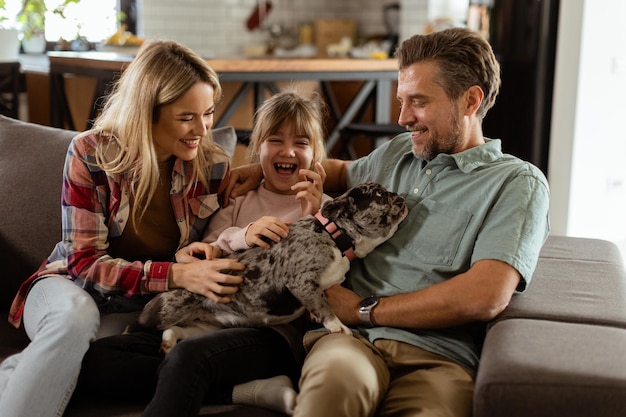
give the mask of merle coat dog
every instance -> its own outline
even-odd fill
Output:
[[[289,226],[289,235],[267,249],[256,247],[229,255],[246,266],[245,271],[235,271],[246,277],[228,303],[217,303],[202,296],[183,289],[179,289],[159,294],[146,305],[138,320],[139,327],[165,330],[162,348],[166,352],[179,340],[215,327],[268,326],[290,322],[308,310],[314,318],[331,332],[351,333],[349,329],[336,317],[326,299],[323,291],[331,286],[342,282],[350,266],[350,260],[356,257],[362,258],[393,235],[408,212],[404,198],[374,183],[365,183],[352,188],[342,195],[324,203],[317,214],[303,217]]]

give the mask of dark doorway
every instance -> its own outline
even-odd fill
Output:
[[[531,162],[547,174],[555,59],[556,50],[559,0],[493,0],[490,21],[489,40],[502,67],[502,86],[495,105],[484,119],[483,127],[485,136],[502,139],[504,151]]]

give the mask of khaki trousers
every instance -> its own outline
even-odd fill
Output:
[[[313,332],[305,335],[305,344],[309,352],[304,363],[295,413],[295,417],[359,417],[363,416],[398,417],[470,417],[472,413],[474,374],[454,361],[405,343],[383,339],[371,343],[360,335],[329,334]]]

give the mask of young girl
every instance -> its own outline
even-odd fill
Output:
[[[77,136],[69,147],[63,174],[62,208],[63,214],[62,238],[41,268],[22,285],[10,311],[10,319],[17,327],[21,320],[32,342],[22,353],[7,358],[0,366],[0,414],[4,417],[61,416],[74,390],[84,354],[99,330],[101,314],[141,310],[148,295],[180,287],[224,303],[242,278],[221,273],[225,269],[242,270],[244,265],[225,259],[187,263],[172,263],[176,251],[189,243],[200,239],[212,212],[218,209],[229,171],[228,157],[210,138],[216,99],[221,93],[217,75],[198,54],[175,42],[153,41],[145,44],[123,74],[91,130]],[[201,204],[206,210],[197,210]]]
[[[214,259],[224,254],[254,246],[268,247],[267,239],[278,241],[287,235],[289,224],[304,215],[317,213],[325,196],[322,189],[324,173],[320,163],[325,157],[322,102],[314,97],[310,99],[291,91],[275,94],[258,110],[251,138],[250,152],[253,160],[261,161],[266,179],[257,189],[230,202],[228,207],[217,212],[211,219],[204,241],[195,243],[178,252],[176,257],[179,262],[197,263],[199,258]],[[202,403],[234,403],[258,405],[290,413],[295,403],[295,392],[291,386],[297,379],[304,354],[301,340],[306,322],[304,318],[296,323],[268,328],[227,328],[208,335],[182,340],[168,354],[158,370],[158,386],[143,416],[197,416]],[[116,357],[130,343],[142,344],[149,337],[154,344],[160,344],[160,331],[157,338],[142,333],[120,336],[97,342],[88,357]],[[140,369],[130,360],[119,367],[126,369],[123,379],[141,384],[133,375],[142,372],[157,372],[156,368],[152,370]],[[101,371],[116,374],[118,371],[106,365]],[[142,358],[134,355],[135,363],[142,363]]]
[[[211,219],[204,242],[213,242],[209,248],[199,242],[185,249],[192,250],[203,248],[210,250],[215,257],[256,246],[269,247],[264,237],[276,242],[287,235],[287,224],[307,214],[315,214],[321,206],[323,180],[317,171],[322,169],[320,163],[325,157],[321,102],[309,99],[290,90],[275,95],[266,101],[258,110],[249,148],[251,161],[260,162],[265,180],[257,189],[235,199],[226,207],[217,212]]]

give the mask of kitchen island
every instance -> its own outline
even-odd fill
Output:
[[[328,130],[327,148],[332,149],[339,139],[339,133],[342,128],[356,119],[360,121],[369,110],[373,123],[393,123],[395,89],[394,84],[397,79],[397,61],[393,59],[311,58],[306,59],[276,58],[233,58],[206,59],[218,74],[224,89],[224,100],[216,113],[215,127],[232,124],[236,115],[244,111],[243,119],[247,126],[234,126],[239,129],[250,128],[254,110],[271,94],[278,92],[284,83],[311,81],[315,83],[326,100],[333,123]],[[74,77],[87,77],[96,80],[86,124],[97,115],[101,97],[105,97],[109,85],[133,59],[133,55],[113,52],[55,52],[48,52],[50,85],[50,121],[52,126],[81,130],[84,126],[76,126],[76,117],[72,116],[70,102],[65,85],[66,79]],[[353,87],[344,94],[340,92],[344,83]]]

